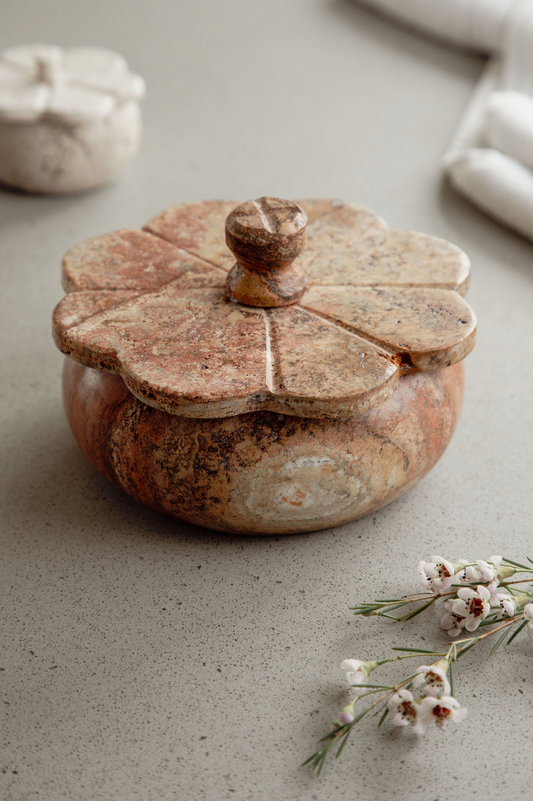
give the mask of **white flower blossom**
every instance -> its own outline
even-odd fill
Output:
[[[347,680],[350,685],[354,686],[367,683],[368,676],[372,669],[368,663],[357,659],[346,659],[341,664],[341,669],[347,671]]]
[[[434,722],[438,728],[444,731],[446,722],[461,722],[467,715],[467,709],[460,706],[459,702],[454,698],[450,696],[446,696],[441,698],[427,697],[423,699],[421,703],[417,721],[413,728],[416,733],[424,734],[427,726]]]
[[[467,560],[461,559],[457,560],[459,564],[464,566],[464,569],[459,571],[456,576],[456,582],[466,584],[477,584],[484,581],[489,582],[489,591],[493,594],[496,590],[500,582],[516,573],[516,568],[503,564],[503,557],[500,555],[494,555],[485,560],[478,559],[474,564],[467,563]]]
[[[495,593],[498,585],[504,579],[514,575],[516,569],[507,565],[502,565],[503,557],[500,555],[493,555],[487,560],[475,560],[478,566],[484,580],[489,582],[488,588],[491,594]]]
[[[448,696],[451,690],[444,670],[436,665],[434,666],[421,666],[416,670],[417,675],[412,684],[419,689],[425,696],[436,697],[439,695]]]
[[[443,604],[447,612],[441,619],[441,627],[447,631],[452,638],[460,634],[466,623],[466,617],[453,613],[453,606],[456,600],[457,599],[449,599]]]
[[[470,564],[468,560],[462,559],[458,559],[457,561],[459,565],[463,565],[463,570],[461,570],[456,574],[455,578],[458,583],[468,584],[473,583],[477,583],[483,580],[483,577],[480,568],[476,565]]]
[[[469,632],[476,630],[481,622],[490,612],[490,592],[486,586],[478,585],[476,590],[465,587],[459,589],[457,593],[458,599],[453,602],[452,613],[466,619],[464,626]]]
[[[510,595],[506,593],[495,593],[491,595],[490,602],[491,607],[498,609],[497,616],[500,619],[505,616],[509,617],[513,617],[516,612],[516,608],[517,604],[515,599]]]
[[[532,640],[533,638],[533,603],[527,603],[524,608],[524,618],[529,621],[526,626],[526,631]]]
[[[447,560],[439,556],[430,556],[431,562],[419,561],[417,565],[417,570],[421,585],[428,591],[435,593],[439,593],[448,589],[453,582],[455,569],[453,564]]]
[[[389,711],[393,716],[393,724],[397,726],[404,727],[408,725],[414,726],[417,724],[420,710],[420,705],[416,703],[411,692],[402,688],[398,693],[394,694],[388,701],[388,707]]]
[[[493,581],[497,577],[497,573],[502,561],[502,557],[498,555],[489,557],[487,561],[479,559],[475,561],[477,566],[478,566],[485,581]]]

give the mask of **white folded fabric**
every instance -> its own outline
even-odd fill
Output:
[[[529,238],[533,238],[533,175],[532,171],[510,157],[496,150],[489,148],[472,148],[466,150],[449,168],[450,177],[454,186],[474,203],[500,221]]]
[[[393,17],[455,44],[491,54],[488,64],[443,158],[443,165],[453,185],[474,203],[506,225],[533,239],[533,0],[357,0],[361,4],[388,13]]]
[[[359,0],[361,5],[365,5],[386,13],[400,20],[458,45],[488,53],[498,50],[503,39],[502,30],[509,12],[518,0]]]
[[[519,92],[493,92],[488,99],[484,132],[488,145],[506,154],[529,168],[533,170],[533,97]]]

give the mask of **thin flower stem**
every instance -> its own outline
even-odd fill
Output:
[[[397,618],[395,622],[400,622],[405,621],[411,619],[422,612],[430,606],[437,601],[439,596],[435,596],[420,606],[401,617]]]
[[[400,689],[409,684],[418,674],[416,673],[409,676],[401,682],[393,687],[391,692],[384,695],[373,703],[369,709],[373,709],[382,702],[385,702]],[[451,643],[450,647],[444,657],[446,659],[450,659],[455,650],[456,643]],[[438,665],[443,658],[441,654],[441,658],[432,663],[427,667],[432,667]],[[414,656],[420,656],[416,653],[411,655]],[[380,708],[377,712],[378,714],[381,710]],[[399,657],[400,660],[403,657]]]
[[[368,689],[373,691],[380,690],[388,689],[392,689],[392,685],[365,684],[359,684],[355,685],[350,685],[354,687]],[[362,693],[356,697],[362,697]],[[368,694],[370,693],[365,693]]]
[[[348,607],[355,615],[387,617],[396,621],[403,621],[419,613],[439,599],[457,595],[456,588],[470,588],[475,585],[487,586],[491,582],[485,581],[481,581],[468,584],[452,584],[452,589],[446,592],[436,593],[419,593],[399,599],[392,599],[376,600],[372,603],[362,604],[356,607]],[[420,608],[401,617],[395,617],[386,613],[384,610],[392,611],[406,605],[418,602],[422,602]],[[504,581],[498,586],[512,590],[513,585],[524,583],[531,583],[531,578]]]
[[[524,614],[522,613],[521,615],[515,616],[506,621],[502,624],[478,636],[455,641],[455,646],[467,643],[478,642],[505,628],[507,628],[520,620],[524,620]],[[465,650],[466,649],[459,649],[458,657]]]
[[[522,630],[528,623],[528,619],[524,619],[515,631],[511,633],[511,635],[508,640],[507,642],[508,646],[513,640]]]
[[[409,676],[401,682],[394,686],[389,692],[385,694],[380,698],[375,701],[369,708],[371,710],[377,706],[383,701],[385,701],[399,690],[409,684],[418,674],[414,673]],[[431,663],[430,667],[438,664],[441,660],[439,659],[432,663]]]
[[[412,658],[420,658],[420,654],[418,653],[414,653],[410,654],[406,654],[398,657],[394,660],[393,661],[405,659]]]
[[[422,649],[401,647],[396,646],[391,648],[392,650],[397,651],[405,651],[414,654],[414,653],[421,654],[440,656],[445,656],[446,654],[442,652],[438,652],[433,650]]]
[[[384,689],[389,690],[391,695],[417,675],[416,672],[401,684],[396,686],[359,684],[354,686],[361,688],[373,688],[366,692],[355,696],[351,703],[354,704],[359,700]],[[382,664],[398,661],[411,658],[420,658],[420,653],[416,652],[400,656],[386,660],[382,660]],[[445,654],[438,654],[440,659],[431,664],[437,664],[443,658],[449,658],[450,650]],[[369,708],[372,709],[373,705]]]
[[[522,572],[531,571],[531,570],[532,569],[527,566],[512,560],[503,557],[503,561],[509,564],[519,568],[521,573]],[[530,561],[529,557],[525,557]]]

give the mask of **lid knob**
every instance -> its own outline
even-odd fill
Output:
[[[252,306],[265,307],[275,307],[287,305],[297,302],[305,292],[305,277],[301,269],[292,263],[304,248],[306,240],[307,217],[302,208],[293,202],[277,198],[263,197],[256,200],[247,201],[233,210],[227,217],[225,227],[227,245],[236,257],[236,263],[229,274],[226,283],[227,290],[230,300]]]

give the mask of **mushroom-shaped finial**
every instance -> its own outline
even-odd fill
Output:
[[[292,304],[298,301],[305,291],[305,275],[293,262],[306,245],[307,215],[297,203],[277,198],[263,197],[256,200],[250,200],[235,208],[227,217],[225,226],[226,242],[236,258],[236,263],[229,274],[226,283],[227,291],[231,300],[251,306],[264,307],[278,307]]]

